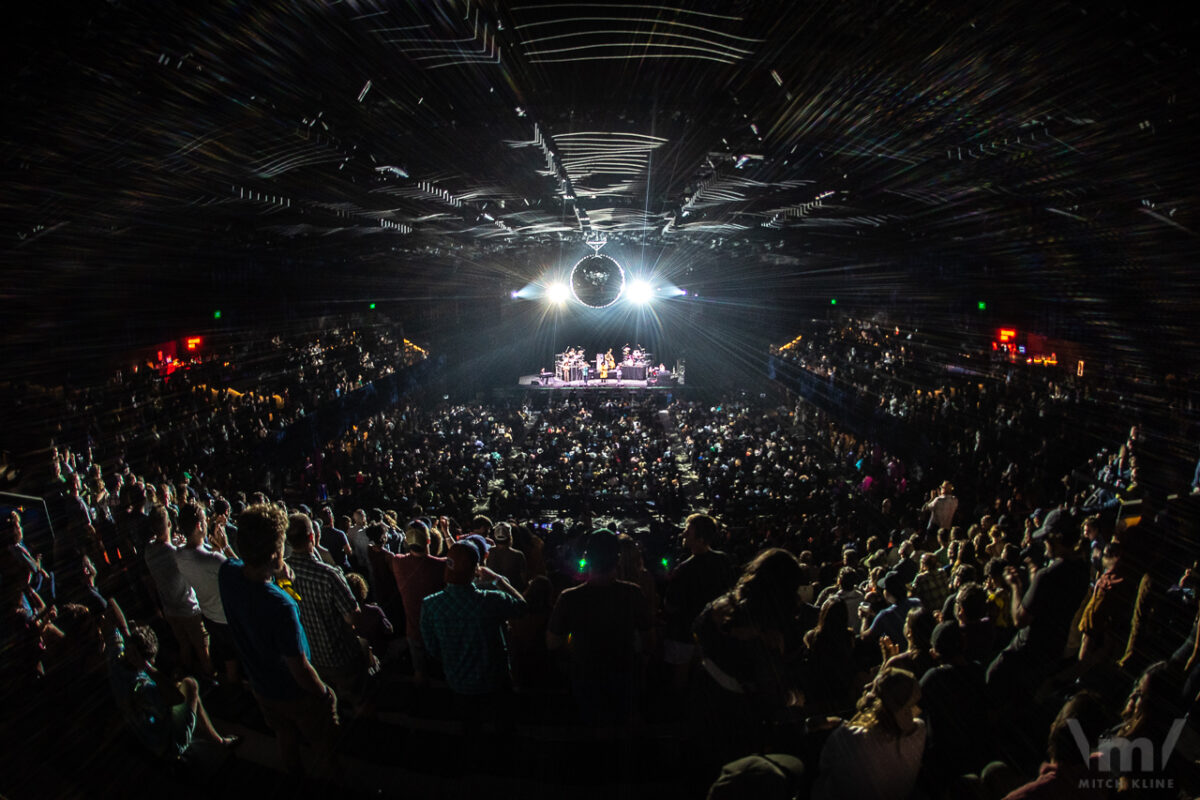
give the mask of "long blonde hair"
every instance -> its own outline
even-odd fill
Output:
[[[859,700],[856,714],[849,724],[869,730],[882,730],[888,737],[898,741],[910,732],[902,729],[896,719],[897,713],[916,704],[920,696],[920,686],[912,672],[896,668],[882,669]]]

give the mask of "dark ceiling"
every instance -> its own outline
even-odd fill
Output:
[[[115,309],[209,306],[225,291],[296,299],[306,286],[343,300],[519,288],[549,265],[583,256],[589,235],[605,234],[611,251],[651,262],[672,281],[683,275],[714,293],[758,292],[776,300],[835,290],[868,302],[968,303],[986,295],[1015,312],[1033,299],[1052,332],[1122,339],[1129,325],[1151,321],[1158,337],[1187,342],[1196,299],[1197,119],[1196,18],[1064,2],[685,1],[580,3],[384,1],[210,3],[114,0],[22,5],[6,60],[3,207],[9,337],[31,343],[61,316],[112,314]]]

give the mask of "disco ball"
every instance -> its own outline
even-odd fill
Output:
[[[622,294],[625,284],[625,276],[622,267],[613,259],[606,255],[596,254],[582,258],[572,269],[570,283],[573,294],[580,303],[592,308],[604,308],[616,302]]]

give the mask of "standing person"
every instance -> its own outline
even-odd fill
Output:
[[[409,553],[394,557],[391,566],[393,577],[400,594],[404,611],[405,633],[414,672],[414,680],[419,686],[427,683],[428,669],[426,652],[420,629],[421,605],[424,598],[442,590],[445,585],[446,559],[429,555],[430,529],[421,520],[413,520],[404,531]]]
[[[468,529],[460,539],[470,535],[477,534],[486,540],[491,538],[494,526],[492,520],[488,517],[484,515],[476,515],[472,520]]]
[[[922,511],[930,513],[927,529],[932,532],[951,527],[958,505],[958,499],[953,494],[953,486],[950,481],[943,481],[939,488],[930,492],[930,500],[922,506]]]
[[[209,638],[201,617],[201,609],[193,588],[179,570],[176,561],[176,549],[170,541],[170,524],[166,507],[156,506],[150,516],[151,540],[144,550],[145,563],[161,604],[163,615],[171,629],[180,648],[181,663],[185,670],[199,670],[206,680],[211,680],[213,669],[209,651]]]
[[[485,567],[480,569],[477,549],[463,543],[455,543],[450,549],[445,564],[446,588],[425,598],[421,607],[420,628],[423,642],[430,656],[441,661],[447,684],[455,694],[461,712],[466,715],[496,711],[499,700],[510,691],[510,682],[504,622],[525,612],[525,601],[506,579]],[[478,572],[495,583],[499,590],[480,589],[473,582]]]
[[[275,732],[285,767],[297,775],[305,771],[299,743],[302,735],[312,745],[320,769],[330,772],[335,762],[334,745],[338,723],[336,694],[322,680],[310,661],[310,647],[300,620],[297,602],[273,581],[276,574],[286,574],[283,553],[287,519],[279,508],[259,503],[241,514],[238,527],[243,560],[227,560],[219,569],[220,594],[237,649],[250,680],[251,688],[268,724]]]
[[[733,585],[735,574],[731,561],[725,553],[711,548],[718,531],[716,520],[710,515],[694,514],[687,518],[682,540],[691,555],[674,569],[669,578],[664,599],[666,614],[666,628],[664,634],[664,660],[674,666],[674,686],[680,692],[686,688],[696,649],[692,634],[692,627],[697,617],[707,604],[727,591]]]
[[[504,521],[494,525],[493,535],[496,545],[487,555],[487,567],[502,575],[519,591],[523,591],[527,583],[526,557],[522,552],[512,546],[512,526]]]
[[[1020,695],[1031,696],[1063,655],[1075,614],[1087,594],[1090,569],[1089,563],[1076,549],[1081,530],[1065,509],[1055,509],[1048,514],[1043,525],[1033,536],[1034,541],[1043,543],[1049,560],[1045,567],[1032,573],[1029,587],[1023,595],[1019,592],[1020,578],[1015,567],[1008,567],[1005,578],[1012,588],[1011,615],[1018,630],[1011,642],[992,662],[987,671],[987,683],[994,702],[999,705],[1009,704]]]
[[[368,666],[366,654],[352,628],[360,608],[349,586],[339,570],[320,559],[316,552],[316,539],[310,518],[302,513],[295,513],[289,519],[286,538],[293,554],[285,561],[293,572],[293,587],[301,599],[299,605],[300,619],[310,643],[312,663],[323,680],[334,687],[340,697],[361,709],[364,703]]]
[[[227,559],[236,557],[224,534],[223,518],[218,517],[210,535],[206,537],[207,521],[204,510],[196,503],[188,502],[181,507],[179,513],[179,527],[186,540],[184,545],[174,552],[175,560],[179,572],[195,592],[209,640],[209,654],[213,663],[220,661],[224,663],[226,682],[236,683],[240,678],[233,638],[230,632],[221,595],[218,576],[221,566]]]
[[[327,505],[320,508],[319,515],[321,526],[320,543],[331,555],[335,564],[346,573],[352,572],[350,562],[351,546],[346,533],[335,526],[333,510]]]
[[[351,549],[349,560],[354,570],[366,578],[370,588],[374,590],[374,576],[370,574],[369,541],[366,534],[367,520],[366,512],[360,508],[353,512],[351,525],[346,532]]]
[[[622,723],[632,721],[634,700],[641,678],[642,656],[648,648],[650,618],[646,599],[639,585],[617,579],[621,544],[612,532],[601,528],[589,536],[584,551],[587,574],[585,583],[562,592],[554,606],[547,628],[547,647],[552,650],[563,647],[570,638],[572,686],[582,717],[589,723]]]
[[[388,524],[381,522],[373,522],[368,524],[366,532],[369,544],[368,555],[372,574],[377,577],[373,586],[373,601],[380,606],[389,617],[394,616],[398,618],[401,612],[402,599],[399,593],[397,585],[393,578],[391,565],[395,558],[394,553],[385,546],[390,534]]]

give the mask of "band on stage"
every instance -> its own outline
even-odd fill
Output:
[[[570,348],[556,357],[555,377],[561,381],[569,383],[598,381],[603,382],[644,381],[666,370],[665,365],[655,365],[651,355],[639,344],[632,348],[627,343],[621,350],[619,360],[611,348],[604,353],[598,353],[590,359],[583,348]]]

